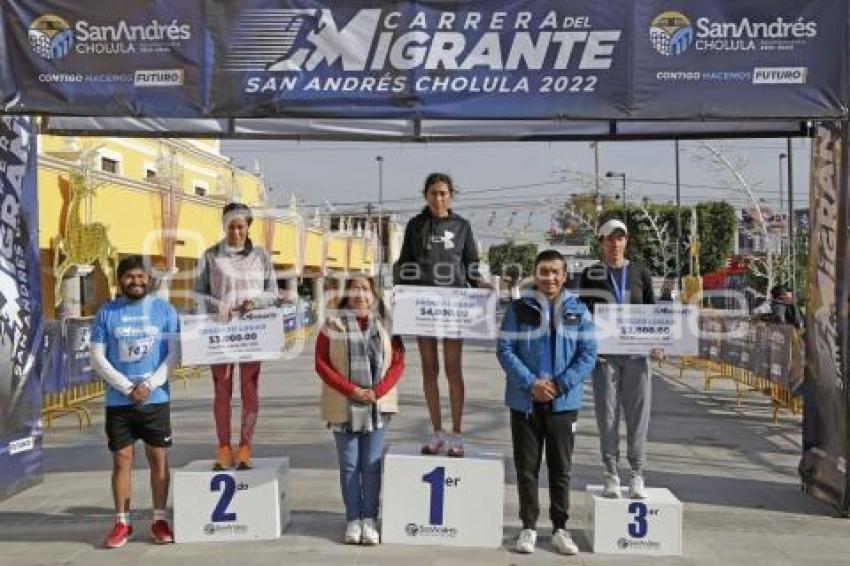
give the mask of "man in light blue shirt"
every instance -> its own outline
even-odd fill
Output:
[[[173,543],[173,535],[166,519],[166,508],[169,485],[168,449],[172,442],[171,435],[168,375],[177,360],[178,317],[174,308],[166,301],[148,295],[149,279],[142,256],[127,256],[118,264],[117,274],[121,295],[100,308],[92,325],[91,350],[93,369],[107,382],[105,425],[109,448],[113,455],[112,487],[117,519],[104,544],[108,549],[123,546],[133,533],[129,520],[132,466],[135,442],[140,439],[145,443],[145,451],[150,466],[154,508],[151,530],[156,543]]]

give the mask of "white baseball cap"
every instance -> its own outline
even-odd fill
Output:
[[[607,221],[600,226],[598,230],[598,237],[606,237],[612,235],[617,230],[621,230],[628,237],[628,230],[625,223],[618,219],[614,218]]]

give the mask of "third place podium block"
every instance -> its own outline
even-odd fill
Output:
[[[465,458],[420,455],[417,448],[410,447],[396,448],[391,446],[384,459],[384,467],[382,497],[382,539],[384,543],[498,548],[502,543],[504,486],[503,454],[468,451]]]
[[[587,490],[593,501],[593,552],[598,553],[609,553],[633,555],[662,555],[679,556],[682,552],[682,504],[667,488],[646,488],[647,498],[641,500],[622,497],[615,499],[602,497],[602,486],[588,486]]]
[[[174,473],[174,521],[175,539],[176,543],[250,540],[278,538],[290,520],[289,469],[289,458],[258,458],[253,460],[255,468],[248,470],[212,471],[213,461],[195,461]]]

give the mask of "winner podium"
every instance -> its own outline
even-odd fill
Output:
[[[682,504],[667,488],[646,488],[647,499],[630,499],[625,497],[626,488],[621,488],[621,497],[617,499],[602,497],[602,486],[587,486],[588,492],[592,498],[593,518],[593,552],[598,553],[607,553],[633,555],[680,556],[682,552]]]
[[[498,548],[502,543],[504,487],[504,473],[503,454],[496,452],[480,452],[467,449],[467,456],[463,458],[421,455],[418,447],[391,447],[384,456],[382,498],[382,542],[390,544],[426,545]]]
[[[232,469],[224,471],[212,471],[213,462],[209,460],[192,462],[183,468],[174,472],[174,530],[176,543],[250,540],[278,538],[289,522],[291,513],[289,490],[289,458],[258,458],[253,460],[254,469],[241,471]]]

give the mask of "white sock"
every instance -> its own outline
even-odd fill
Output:
[[[115,514],[116,520],[116,522],[118,522],[128,525],[130,524],[129,519],[130,513],[128,512],[123,512],[121,513],[117,513]]]
[[[153,512],[153,521],[164,520],[168,519],[167,518],[167,510],[163,509],[154,509]]]

